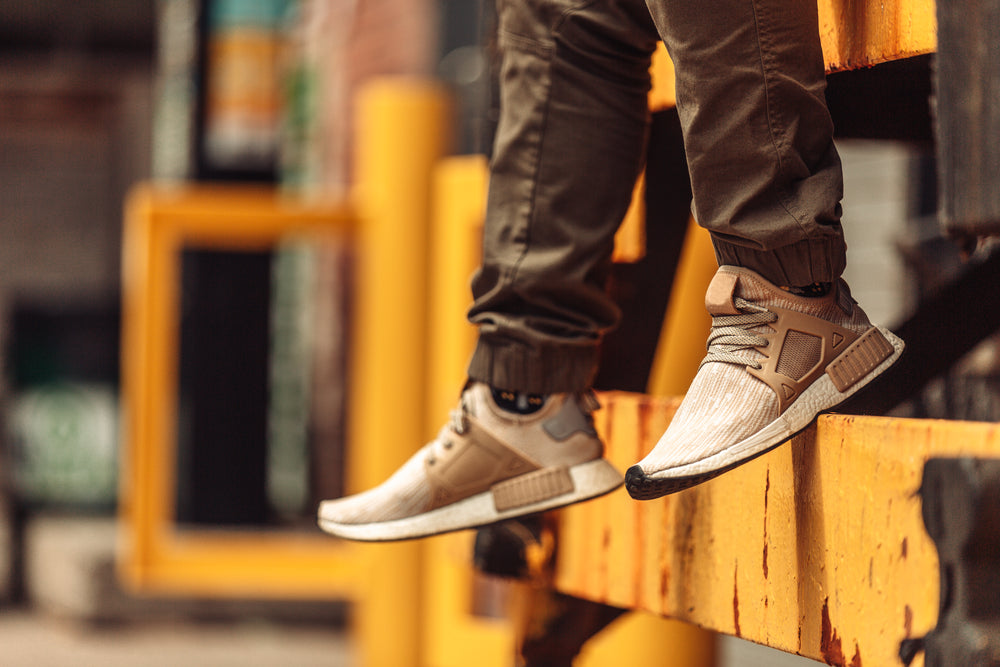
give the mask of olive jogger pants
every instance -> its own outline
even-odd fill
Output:
[[[845,268],[845,245],[839,221],[843,177],[824,96],[825,80],[815,0],[498,0],[501,114],[494,147],[481,267],[474,279],[470,320],[479,327],[479,341],[469,368],[469,377],[502,388],[541,393],[583,390],[593,379],[601,334],[616,324],[619,312],[605,292],[614,234],[628,206],[636,177],[642,168],[648,123],[649,63],[657,41],[662,38],[676,67],[677,102],[694,199],[694,218],[711,232],[719,263],[744,266],[783,286],[835,280]]]

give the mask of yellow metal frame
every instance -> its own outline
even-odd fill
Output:
[[[345,205],[302,202],[261,189],[209,187],[142,187],[131,193],[126,210],[123,267],[123,394],[126,398],[123,431],[125,448],[121,514],[130,531],[120,560],[122,576],[135,587],[147,591],[207,595],[326,597],[349,594],[354,585],[355,561],[346,545],[311,534],[293,532],[179,529],[174,525],[175,447],[177,406],[180,256],[182,249],[194,247],[235,250],[265,249],[289,238],[325,238],[346,233],[355,216]]]
[[[424,82],[388,79],[369,86],[358,100],[359,131],[356,188],[349,202],[323,202],[258,188],[139,186],[126,203],[123,267],[123,456],[121,518],[125,531],[118,564],[123,580],[140,592],[174,595],[346,599],[356,603],[352,629],[362,664],[378,667],[424,666],[424,596],[449,609],[452,588],[425,590],[425,541],[372,545],[342,542],[319,533],[178,529],[174,523],[175,447],[180,253],[186,247],[244,250],[270,248],[283,239],[322,238],[349,233],[356,263],[355,302],[350,324],[352,331],[348,449],[346,465],[347,488],[352,492],[380,483],[429,436],[425,423],[427,292],[432,167],[448,152],[450,100],[441,87]],[[392,405],[392,419],[386,419],[387,396],[413,397]],[[392,628],[392,641],[385,641],[385,628]]]

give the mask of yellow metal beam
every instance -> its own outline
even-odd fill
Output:
[[[357,101],[357,169],[355,199],[359,216],[356,275],[351,347],[349,434],[349,493],[372,487],[389,477],[420,445],[435,435],[426,418],[429,246],[433,166],[447,154],[451,137],[450,100],[442,87],[431,83],[405,80],[386,80],[367,86]],[[420,666],[424,636],[422,603],[426,543],[417,541],[397,544],[356,545],[365,565],[363,596],[355,617],[355,631],[364,665],[375,667]]]
[[[827,70],[834,71],[867,67],[884,62],[935,52],[937,44],[936,6],[934,0],[888,0],[881,2],[865,2],[858,0],[818,0],[820,33]]]
[[[718,267],[709,233],[691,219],[688,224],[688,230],[679,260],[647,387],[647,393],[658,396],[675,396],[686,392],[705,354],[705,338],[711,324],[711,319],[704,307],[704,294]]]
[[[990,424],[828,415],[791,443],[702,486],[655,501],[638,503],[621,492],[562,512],[556,589],[580,597],[684,620],[700,626],[836,665],[900,665],[897,652],[903,639],[925,635],[936,623],[939,589],[938,561],[935,547],[923,528],[919,490],[924,463],[932,456],[1000,456],[1000,427]],[[680,400],[625,394],[603,395],[605,409],[596,415],[609,446],[609,456],[618,466],[630,466],[650,449],[669,422]]]

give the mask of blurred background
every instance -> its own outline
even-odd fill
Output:
[[[114,564],[122,530],[118,525],[122,213],[128,190],[138,182],[236,182],[295,190],[319,189],[342,195],[349,168],[351,100],[360,83],[377,75],[432,76],[439,66],[476,85],[484,75],[447,53],[469,46],[472,67],[484,68],[479,52],[482,3],[427,0],[52,0],[10,0],[0,6],[0,320],[3,508],[0,529],[0,662],[6,665],[353,665],[345,636],[346,605],[342,600],[140,595],[121,584]],[[316,501],[341,494],[343,373],[336,341],[314,388],[307,358],[311,301],[301,295],[316,277],[315,251],[294,245],[268,252],[186,251],[183,260],[176,501],[177,524],[255,531],[273,528],[313,533]],[[343,339],[336,284],[330,289],[327,341]],[[309,401],[323,397],[325,407],[313,420]],[[235,446],[243,454],[234,461],[220,458]],[[236,350],[224,343],[249,330]]]
[[[138,594],[120,582],[115,564],[119,525],[121,266],[123,207],[129,189],[141,181],[255,184],[295,193],[341,196],[350,185],[354,97],[364,83],[380,75],[435,77],[448,83],[458,103],[454,131],[457,153],[488,154],[495,119],[491,46],[492,7],[490,0],[4,0],[0,5],[0,381],[2,508],[0,515],[0,661],[5,665],[352,665],[357,663],[349,636],[350,604],[342,600]],[[186,249],[182,259],[175,522],[181,526],[313,534],[316,502],[343,493],[349,253],[288,243],[263,253]],[[873,319],[890,324],[903,319],[921,293],[958,271],[959,255],[937,232],[933,155],[929,117],[930,59],[919,58],[865,74],[831,76],[830,99],[838,124],[846,175],[845,224],[851,245],[848,278]],[[995,419],[997,407],[991,345],[896,412],[911,415]],[[727,665],[793,664],[792,660],[733,643],[722,651]],[[905,123],[892,113],[893,99],[917,104]],[[863,95],[887,105],[859,111],[854,101]]]

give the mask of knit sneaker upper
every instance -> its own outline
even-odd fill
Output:
[[[882,341],[874,341],[876,358],[866,359],[861,368],[867,373],[894,351],[851,297],[845,282],[839,279],[824,297],[800,297],[773,285],[754,272],[744,268],[721,266],[706,294],[706,306],[713,318],[707,354],[670,426],[654,449],[637,465],[647,476],[693,464],[735,447],[730,458],[723,457],[718,464],[730,463],[746,453],[740,449],[756,434],[776,422],[831,365],[835,359],[843,366],[841,356],[870,331]]]

